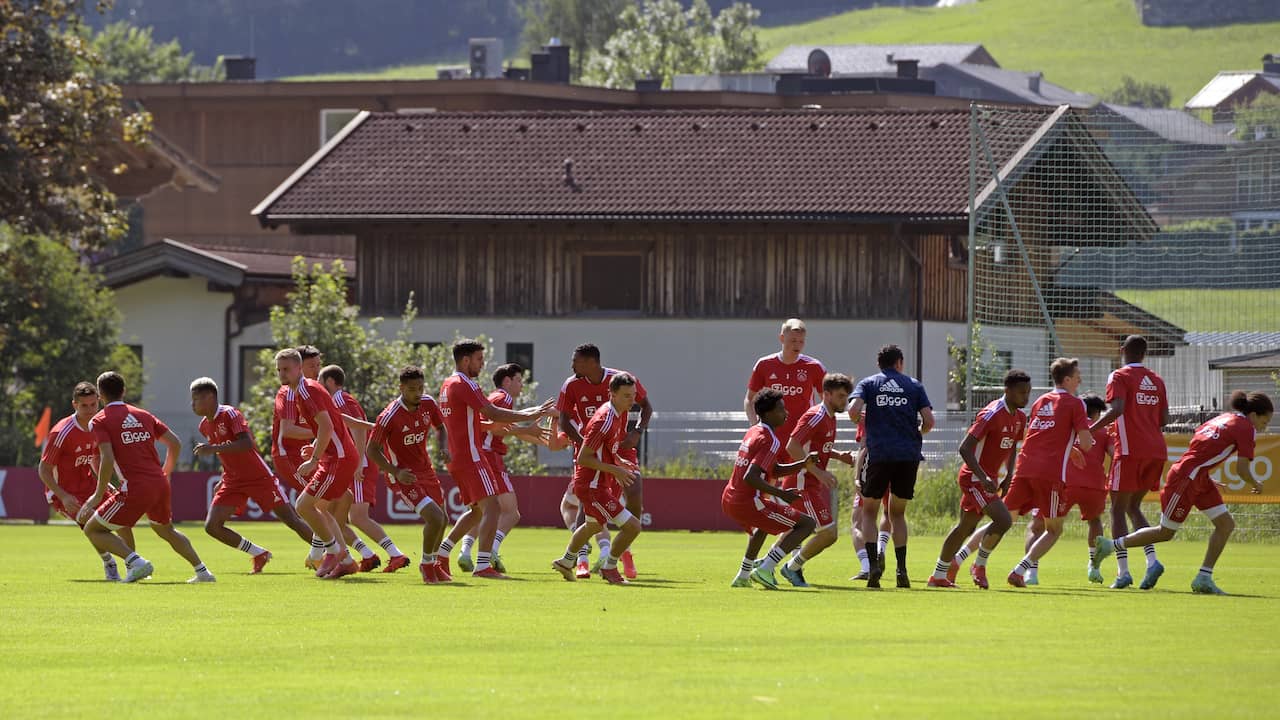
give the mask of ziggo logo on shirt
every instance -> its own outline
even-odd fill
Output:
[[[776,383],[770,386],[773,390],[780,392],[784,397],[789,396],[801,395],[805,390],[805,388],[798,386],[786,386],[779,383]]]
[[[901,396],[878,395],[876,398],[876,405],[880,407],[887,407],[906,406],[909,402],[909,398]]]
[[[1136,403],[1142,405],[1160,405],[1160,400],[1159,396],[1146,394],[1139,392],[1135,394]]]
[[[150,432],[123,432],[121,435],[121,442],[126,445],[142,442],[146,442],[151,440],[152,436]]]

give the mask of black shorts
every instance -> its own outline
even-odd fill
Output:
[[[919,461],[894,461],[890,462],[871,463],[867,466],[866,475],[862,485],[861,493],[865,498],[878,500],[882,498],[887,490],[894,496],[904,500],[913,499]]]

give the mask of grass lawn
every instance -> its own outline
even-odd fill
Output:
[[[518,530],[503,549],[515,581],[422,586],[412,569],[324,583],[299,567],[306,548],[276,525],[242,525],[254,541],[275,549],[277,558],[262,576],[247,576],[248,557],[211,541],[196,525],[184,527],[220,580],[214,585],[185,586],[190,568],[148,531],[138,534],[142,552],[157,565],[154,578],[134,586],[104,583],[97,559],[74,526],[1,526],[0,629],[6,669],[0,675],[0,717],[92,716],[234,717],[774,717],[940,717],[1047,716],[1262,717],[1276,713],[1272,682],[1280,670],[1276,613],[1280,606],[1280,546],[1254,543],[1229,546],[1216,578],[1234,597],[1193,596],[1187,587],[1201,556],[1203,543],[1177,542],[1161,548],[1168,571],[1156,591],[1111,591],[1085,582],[1083,542],[1058,547],[1042,566],[1040,588],[934,591],[922,588],[940,540],[924,537],[913,544],[913,590],[867,591],[846,581],[855,560],[846,539],[806,569],[816,589],[772,592],[728,588],[746,538],[735,534],[667,532],[640,537],[640,579],[630,587],[610,587],[598,579],[569,585],[546,567],[567,537],[562,530]],[[1003,546],[992,559],[993,575],[1016,563],[1017,550]],[[400,526],[391,531],[406,549],[418,529]]]
[[[1251,290],[1241,289],[1166,289],[1162,290],[1117,290],[1117,296],[1187,331],[1280,331],[1280,289]]]

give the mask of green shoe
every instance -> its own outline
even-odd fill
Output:
[[[1116,578],[1116,579],[1110,587],[1112,589],[1124,589],[1133,585],[1133,579],[1131,574],[1127,573]]]
[[[1024,576],[1024,581],[1027,586],[1039,586],[1038,573],[1028,571]]]
[[[494,555],[491,560],[491,566],[499,572],[499,573],[506,574],[506,569],[501,557],[497,555]]]
[[[766,571],[761,568],[756,568],[750,574],[750,578],[766,589],[771,590],[778,590],[779,586],[772,570]]]
[[[1094,568],[1099,568],[1102,560],[1114,552],[1114,545],[1104,536],[1099,535],[1095,539],[1095,554],[1091,563]]]
[[[1088,578],[1089,582],[1097,584],[1102,584],[1104,580],[1099,568],[1091,566],[1088,570]]]
[[[605,554],[601,553],[594,562],[591,567],[591,571],[594,573],[598,573],[602,570],[603,563],[606,558]]]
[[[467,573],[473,572],[474,568],[474,562],[472,556],[467,554],[463,554],[458,557],[457,561],[459,569]]]
[[[1224,591],[1217,587],[1212,578],[1198,574],[1191,584],[1191,589],[1193,593],[1201,594],[1222,595],[1228,595]]]
[[[746,588],[753,587],[750,578],[742,577],[736,577],[731,584],[731,588]]]

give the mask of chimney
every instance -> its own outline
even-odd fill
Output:
[[[638,92],[658,92],[662,91],[663,79],[661,78],[646,77],[648,78],[637,78],[635,81],[635,90]]]
[[[1273,54],[1269,53],[1262,56],[1263,72],[1269,74],[1280,74],[1280,58]]]
[[[243,81],[247,80],[251,81],[256,79],[256,60],[254,57],[242,56],[224,56],[222,59],[224,64],[225,78],[228,81]]]
[[[919,61],[912,59],[895,59],[894,62],[897,68],[897,77],[907,79],[917,79],[919,75]]]
[[[531,53],[531,67],[530,76],[533,81],[569,84],[571,72],[570,57],[570,46],[560,44],[558,39],[553,38],[549,44],[542,47],[542,52]]]
[[[1041,94],[1041,81],[1043,77],[1043,73],[1039,72],[1035,72],[1028,75],[1027,79],[1028,81],[1028,87],[1031,92],[1037,94]]]

